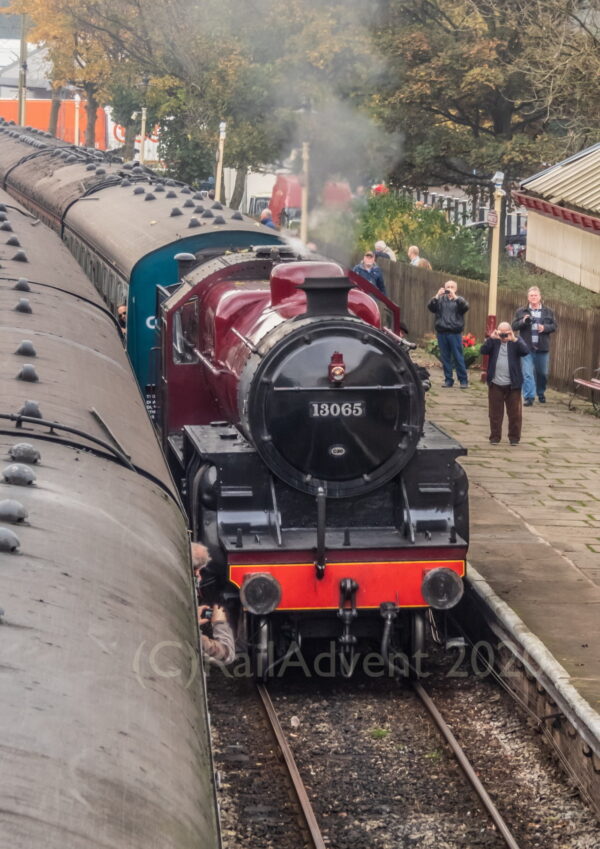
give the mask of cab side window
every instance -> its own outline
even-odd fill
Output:
[[[199,320],[198,309],[198,300],[195,298],[185,303],[175,314],[173,325],[173,360],[175,364],[190,364],[199,362],[199,357],[197,353]]]

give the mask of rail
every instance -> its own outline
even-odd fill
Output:
[[[265,686],[257,683],[256,688],[278,747],[282,755],[304,822],[313,849],[327,849],[322,835],[306,790],[290,747],[286,739],[271,699]]]
[[[479,779],[462,748],[430,697],[418,681],[413,681],[413,688],[430,714],[436,725],[450,746],[464,772],[509,849],[520,849],[519,845],[503,818]]]

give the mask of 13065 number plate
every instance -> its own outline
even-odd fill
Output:
[[[309,417],[357,417],[365,415],[364,401],[357,401],[355,402],[309,402]]]

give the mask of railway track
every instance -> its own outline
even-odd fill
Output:
[[[257,684],[256,688],[270,726],[271,731],[284,761],[290,782],[294,789],[301,815],[310,838],[310,849],[326,849],[327,844],[322,834],[305,785],[267,689],[263,684]],[[420,683],[412,682],[413,689],[427,710],[436,727],[448,744],[485,810],[494,824],[508,849],[521,849],[520,845],[508,826],[476,773],[467,756],[431,698]]]
[[[330,849],[390,849],[399,845],[458,847],[572,849],[593,849],[598,839],[593,820],[569,787],[561,786],[553,764],[545,762],[529,729],[517,715],[509,699],[487,682],[473,676],[455,681],[427,681],[427,687],[476,761],[470,768],[458,750],[463,748],[447,728],[442,733],[452,755],[429,723],[427,715],[439,713],[426,693],[422,707],[420,687],[398,686],[392,681],[272,681],[268,691],[245,682],[213,678],[209,686],[217,762],[222,774],[222,810],[225,849],[264,847],[318,847]],[[480,804],[464,780],[463,768],[477,787],[479,774],[489,790]],[[482,754],[488,738],[496,740],[490,755]],[[561,802],[552,798],[562,792]]]

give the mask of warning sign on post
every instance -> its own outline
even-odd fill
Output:
[[[498,225],[498,216],[495,210],[489,210],[487,214],[487,222],[488,226],[493,228]]]

